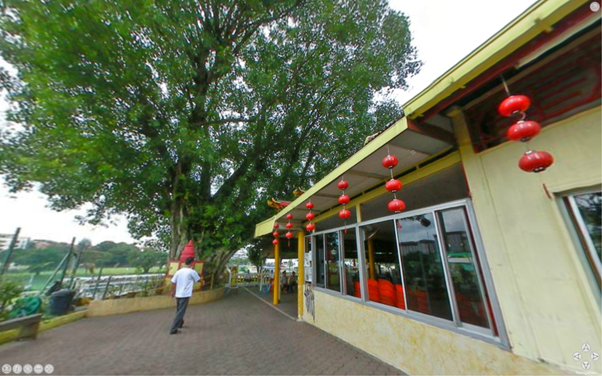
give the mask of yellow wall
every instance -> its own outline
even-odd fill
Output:
[[[90,304],[86,316],[89,317],[104,316],[160,309],[176,307],[176,299],[166,295],[159,295],[157,296],[121,299],[93,300]],[[212,290],[193,293],[189,301],[189,305],[202,304],[207,303],[222,298],[225,293],[224,287]]]
[[[554,155],[556,162],[549,170],[538,174],[526,173],[520,170],[516,164],[528,145],[520,143],[506,143],[475,156],[469,140],[462,113],[456,110],[453,121],[478,223],[513,353],[535,360],[539,359],[572,371],[584,371],[571,355],[580,350],[583,343],[589,343],[595,352],[602,353],[602,346],[599,302],[594,294],[600,294],[588,283],[583,265],[577,257],[577,252],[583,252],[570,239],[567,224],[561,215],[558,200],[547,198],[543,183],[553,195],[572,189],[590,187],[602,183],[601,113],[599,107],[546,127],[528,146],[533,149],[548,151]],[[602,372],[602,361],[597,361],[589,371]]]
[[[530,375],[553,374],[563,374],[561,370],[547,364],[536,362],[501,349],[497,346],[456,333],[419,322],[415,320],[340,298],[314,290],[315,319],[305,310],[304,320],[407,373],[415,375],[470,375],[481,374],[486,375],[513,374]]]

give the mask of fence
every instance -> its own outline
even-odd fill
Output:
[[[111,297],[119,297],[134,293],[153,291],[163,285],[164,274],[144,274],[142,275],[125,275],[97,277],[87,277],[75,278],[75,288],[77,297],[88,297],[94,300],[99,299],[103,299]],[[68,277],[63,284],[68,287],[71,283]]]

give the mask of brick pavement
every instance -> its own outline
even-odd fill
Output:
[[[399,371],[306,323],[293,321],[241,289],[239,293],[213,303],[188,307],[184,331],[176,336],[167,334],[174,314],[172,309],[86,319],[43,333],[34,341],[10,343],[0,346],[0,364],[53,364],[56,374],[154,374],[247,375],[298,375],[347,374],[356,375],[403,374]]]

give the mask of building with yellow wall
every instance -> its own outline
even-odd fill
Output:
[[[303,281],[304,271],[299,271],[299,318],[410,374],[523,374],[602,373],[600,261],[602,158],[602,131],[600,107],[600,73],[601,31],[600,12],[591,11],[589,2],[578,0],[541,0],[404,105],[405,116],[387,127],[355,154],[276,215],[257,225],[256,236],[270,236],[275,223],[285,224],[285,215],[293,214],[298,233],[299,264],[310,267],[311,280]],[[540,123],[543,131],[529,142],[510,142],[505,134],[517,117],[505,118],[498,113],[498,104],[508,96],[523,93],[533,100],[525,116]],[[527,150],[545,150],[554,156],[554,165],[539,173],[523,172],[517,162]],[[404,185],[395,195],[406,203],[405,210],[394,214],[387,206],[394,196],[384,186],[393,176]],[[351,216],[345,222],[337,215],[342,208],[337,199],[342,194],[349,195]],[[316,228],[312,233],[305,230],[306,203],[313,202]],[[398,158],[398,164],[389,171],[381,162],[389,154]],[[343,178],[350,186],[342,192],[337,185]]]

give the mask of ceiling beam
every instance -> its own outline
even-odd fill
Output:
[[[413,121],[408,121],[408,129],[413,131],[438,140],[446,143],[450,145],[455,145],[456,141],[453,133],[450,132],[436,126],[426,123],[427,122],[418,125]]]
[[[356,170],[350,170],[346,172],[349,174],[370,178],[371,178],[379,180],[383,180],[389,178],[389,176],[379,174],[364,172]]]
[[[338,199],[339,196],[338,195],[334,195],[321,193],[316,193],[312,196],[324,197],[327,198],[331,198]]]

